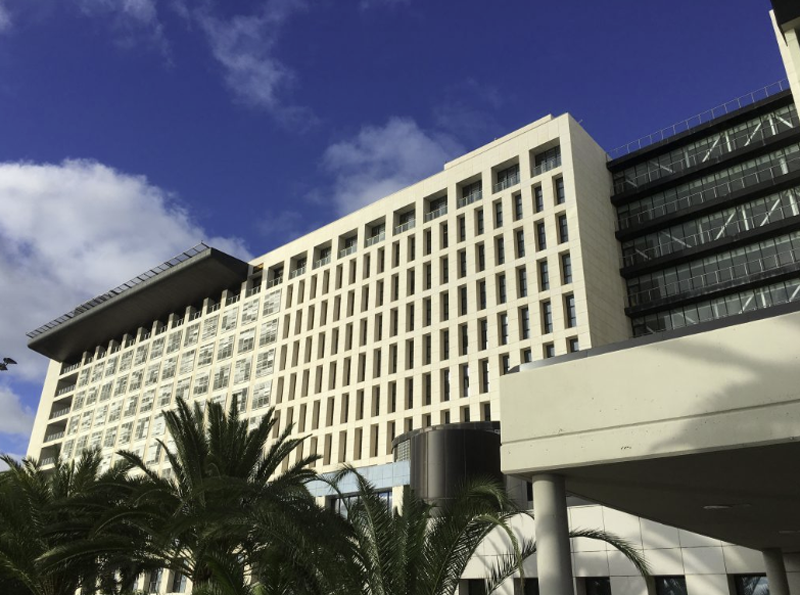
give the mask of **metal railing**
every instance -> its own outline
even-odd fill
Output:
[[[369,247],[385,239],[385,231],[382,231],[377,234],[370,237],[365,240],[365,247]]]
[[[728,195],[735,191],[769,180],[774,181],[778,178],[800,169],[800,156],[785,160],[780,163],[762,168],[742,176],[696,192],[661,205],[647,209],[637,213],[621,217],[617,220],[617,230],[623,230],[633,225],[653,220],[659,217]]]
[[[206,244],[200,242],[199,244],[156,267],[119,286],[76,307],[69,313],[55,319],[27,334],[28,337],[32,339],[87,311],[156,276],[210,249]]]
[[[457,202],[457,209],[467,205],[482,199],[482,190],[478,190],[460,198]]]
[[[290,279],[292,279],[306,272],[306,266],[302,266],[290,271],[289,278]]]
[[[245,297],[250,297],[257,294],[261,292],[261,284],[253,286],[252,287],[246,290]]]
[[[184,324],[184,319],[185,318],[181,317],[180,318],[176,318],[174,319],[172,324],[172,328],[175,328]]]
[[[658,163],[655,168],[636,176],[630,176],[622,175],[614,179],[614,193],[620,193],[630,189],[637,189],[640,185],[647,184],[669,175],[673,175],[702,164],[715,157],[723,155],[744,147],[748,146],[755,141],[759,141],[776,135],[784,131],[772,126],[762,126],[763,120],[755,126],[756,130],[742,130],[740,134],[733,136],[725,136],[726,130],[715,136],[709,137],[719,140],[724,138],[724,142],[714,142],[711,147],[697,148],[696,153],[686,154],[669,163]],[[784,126],[788,125],[789,129],[796,128],[800,125],[800,120],[795,113],[784,118]]]
[[[39,462],[42,467],[55,464],[56,458],[55,456],[48,456],[50,457],[45,457],[40,459]]]
[[[499,182],[494,185],[494,192],[498,192],[513,186],[520,182],[520,173],[518,172],[502,180],[504,181]]]
[[[72,384],[61,388],[57,390],[55,396],[58,397],[73,391],[76,387],[76,384]]]
[[[394,228],[394,234],[396,235],[402,233],[411,229],[415,227],[415,223],[416,223],[415,219],[411,219],[404,223],[399,225]]]
[[[554,158],[548,159],[539,165],[534,167],[532,173],[533,177],[537,176],[556,168],[561,166],[562,162],[561,155]]]
[[[735,219],[723,225],[705,230],[698,233],[680,237],[645,249],[636,248],[633,252],[623,255],[622,266],[626,267],[658,258],[709,243],[731,235],[736,235],[759,228],[771,223],[788,219],[800,215],[800,208],[796,205],[789,204],[773,208],[765,214],[763,213],[742,219]],[[669,249],[677,243],[681,247],[677,250]],[[740,211],[733,214],[740,215]]]
[[[353,245],[342,249],[338,252],[338,257],[343,258],[347,256],[356,252],[357,250],[357,245]]]
[[[240,299],[240,294],[236,294],[236,295],[229,296],[226,300],[226,306],[231,305],[238,302]]]
[[[789,88],[788,79],[784,79],[700,113],[687,119],[623,145],[609,151],[610,159],[616,159],[691,129],[705,123],[774,95]]]
[[[191,321],[196,320],[202,317],[202,310],[196,310],[196,311],[192,313],[189,317],[190,322]]]
[[[326,256],[319,259],[314,262],[314,269],[315,269],[328,264],[331,262],[331,256],[330,254]]]
[[[754,262],[747,262],[667,284],[662,286],[630,294],[628,298],[629,306],[633,307],[649,303],[655,300],[667,298],[698,289],[713,290],[716,285],[745,279],[752,275],[771,271],[800,262],[800,255],[790,250],[771,255]]]
[[[268,289],[276,286],[282,283],[283,279],[282,275],[281,276],[275,277],[267,282],[266,286]]]
[[[77,362],[77,363],[72,364],[63,368],[61,372],[62,375],[73,371],[81,367],[81,362]]]
[[[58,417],[60,417],[67,414],[71,411],[71,407],[67,407],[57,410],[51,412],[49,419],[54,419]]]
[[[425,214],[424,217],[424,222],[428,222],[434,219],[446,214],[448,210],[446,205],[442,205],[436,209]]]
[[[63,438],[65,434],[64,431],[59,431],[61,432],[57,432],[50,434],[49,434],[44,437],[44,441],[45,443],[49,442]]]

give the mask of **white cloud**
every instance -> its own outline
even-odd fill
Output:
[[[42,383],[47,360],[27,349],[25,333],[68,311],[73,307],[167,260],[201,241],[242,258],[251,258],[241,239],[212,237],[170,193],[149,183],[145,177],[129,175],[93,161],[67,160],[60,164],[0,163],[0,295],[1,356],[13,357],[18,363],[2,374],[13,374],[13,382]],[[10,389],[4,389],[0,406],[0,424],[8,418],[18,420],[25,409]],[[0,425],[0,434],[12,431]]]
[[[8,9],[5,5],[4,0],[0,0],[0,33],[10,30],[12,23],[11,17],[10,13]]]
[[[346,214],[441,170],[445,162],[463,152],[463,147],[447,134],[424,132],[413,119],[393,117],[384,126],[365,126],[354,138],[336,143],[327,148],[323,157],[323,168],[334,177],[333,199],[339,214]]]
[[[159,17],[157,5],[157,0],[76,0],[76,6],[85,15],[89,17],[101,17],[108,18],[112,24],[116,43],[127,48],[139,46],[143,42],[157,48],[168,62],[171,62],[171,50],[164,31],[164,27]]]
[[[249,106],[268,110],[281,120],[291,120],[293,124],[306,124],[313,119],[308,109],[286,104],[281,97],[297,79],[292,70],[274,56],[274,49],[285,21],[294,13],[307,7],[305,0],[270,0],[262,4],[258,13],[224,18],[214,15],[207,6],[192,12],[184,7],[182,13],[197,22],[206,36],[214,57],[222,67],[225,81],[237,101]]]
[[[28,437],[33,427],[35,413],[32,408],[22,405],[18,396],[8,387],[0,384],[0,434],[9,434]]]

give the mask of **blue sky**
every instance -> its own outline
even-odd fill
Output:
[[[610,149],[785,77],[769,20],[767,0],[563,0],[559,1],[319,0],[0,0],[0,352],[21,362],[0,377],[0,452],[24,453],[47,362],[26,350],[24,333],[69,310],[73,306],[204,240],[244,257],[257,255],[440,169],[444,161],[550,113],[571,112],[603,147]]]

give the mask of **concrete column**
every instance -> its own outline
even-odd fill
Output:
[[[790,595],[788,580],[783,555],[780,549],[770,549],[762,550],[762,554],[765,565],[769,588],[770,595]]]
[[[553,474],[537,474],[532,477],[535,526],[537,546],[537,564],[540,592],[549,595],[574,595],[573,580],[564,477]]]

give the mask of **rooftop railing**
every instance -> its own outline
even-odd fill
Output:
[[[73,391],[76,387],[76,386],[77,385],[73,384],[61,388],[56,391],[56,395],[54,396],[58,397]]]
[[[111,290],[84,303],[74,308],[72,312],[64,315],[28,333],[27,336],[32,339],[89,310],[152,278],[209,249],[204,243],[200,243],[195,246],[160,265]]]
[[[705,163],[711,159],[748,146],[754,142],[766,139],[788,129],[797,128],[800,122],[797,115],[781,116],[781,126],[764,125],[764,121],[760,122],[751,129],[742,130],[737,134],[729,134],[730,131],[723,131],[711,139],[715,139],[711,147],[704,147],[696,149],[694,153],[685,153],[670,163],[654,163],[653,168],[638,175],[615,175],[614,184],[614,192],[619,193],[636,188],[667,176],[673,175]]]
[[[700,125],[753,104],[785,90],[789,88],[788,79],[784,79],[710,109],[682,121],[616,148],[608,152],[611,160],[616,159],[689,130]]]

